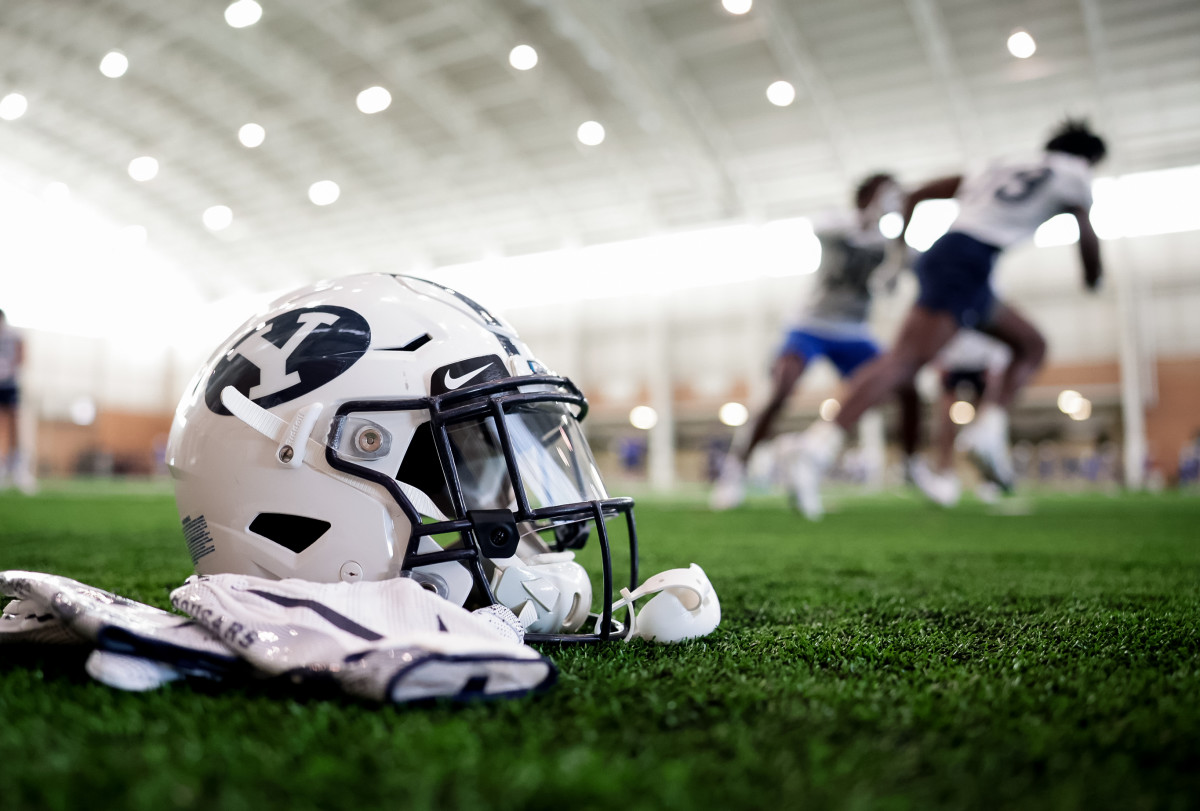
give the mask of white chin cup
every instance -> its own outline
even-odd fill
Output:
[[[513,611],[530,633],[550,633],[573,632],[582,626],[590,612],[592,596],[591,582],[585,569],[574,561],[574,552],[538,554],[524,562],[515,557],[500,560],[493,559],[496,569],[492,585],[494,595],[499,602]]]
[[[693,562],[688,569],[671,569],[653,576],[632,592],[622,588],[623,599],[614,605],[614,609],[628,605],[631,613],[629,639],[634,637],[665,643],[678,642],[707,635],[716,628],[720,620],[720,604],[716,593],[702,568]],[[633,602],[649,594],[656,595],[634,615]]]

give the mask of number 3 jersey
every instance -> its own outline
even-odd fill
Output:
[[[1072,207],[1090,208],[1092,201],[1091,184],[1092,178],[1091,167],[1085,159],[1062,152],[1047,152],[1029,160],[994,163],[981,173],[967,178],[959,192],[960,211],[951,229],[998,248],[1005,248],[1030,237],[1042,223]]]

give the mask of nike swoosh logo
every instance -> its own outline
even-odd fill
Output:
[[[458,388],[462,385],[490,367],[491,363],[486,365],[457,378],[453,377],[449,371],[447,371],[444,380],[445,387],[452,390]]]

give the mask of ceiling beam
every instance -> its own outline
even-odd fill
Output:
[[[906,5],[936,80],[946,98],[955,134],[959,143],[962,161],[968,162],[980,155],[986,154],[988,147],[960,67],[956,63],[951,50],[950,38],[940,9],[934,0],[906,0]]]

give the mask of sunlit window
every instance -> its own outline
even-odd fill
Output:
[[[1035,244],[1039,247],[1047,247],[1072,244],[1079,240],[1079,228],[1077,219],[1072,214],[1060,214],[1043,223],[1037,230],[1034,237]]]
[[[935,199],[921,202],[915,209],[905,237],[906,243],[917,250],[923,251],[928,249],[935,241],[947,231],[958,213],[959,205],[955,199]]]

